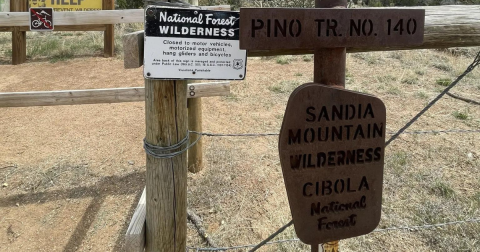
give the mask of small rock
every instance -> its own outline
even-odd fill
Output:
[[[19,207],[21,205],[18,203],[16,203],[16,206]]]
[[[136,163],[134,161],[130,160],[128,162],[129,165],[134,165]]]
[[[467,156],[469,159],[473,159],[473,152],[472,154],[471,152],[467,154]]]
[[[2,186],[4,188],[8,187],[8,183],[3,183]]]

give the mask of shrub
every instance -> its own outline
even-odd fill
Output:
[[[441,79],[437,79],[436,82],[438,85],[445,86],[449,86],[452,81],[450,78],[439,78]]]
[[[135,9],[142,8],[144,5],[144,1],[142,0],[118,0],[116,1],[119,8],[120,9]]]

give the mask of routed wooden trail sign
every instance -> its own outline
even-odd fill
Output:
[[[314,83],[299,86],[292,94],[288,102],[279,138],[280,160],[297,237],[303,242],[312,245],[366,234],[372,231],[379,224],[381,213],[385,136],[386,110],[382,101],[375,97],[355,92]]]
[[[240,48],[254,50],[289,49],[308,49],[332,47],[391,46],[404,45],[419,45],[423,43],[425,10],[421,9],[300,9],[275,8],[242,8],[240,14]]]

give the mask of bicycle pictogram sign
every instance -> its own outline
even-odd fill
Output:
[[[51,31],[54,29],[53,16],[53,8],[30,8],[30,30],[33,31]]]

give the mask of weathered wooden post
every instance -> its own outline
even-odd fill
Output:
[[[113,57],[114,55],[114,47],[115,49],[114,42],[114,25],[112,24],[107,24],[106,26],[105,24],[104,41],[104,57]],[[113,0],[102,0],[102,9],[105,10],[115,10],[115,1]]]
[[[316,9],[247,8],[241,10],[241,48],[253,50],[285,50],[289,52],[302,49],[314,49],[314,83],[307,83],[296,88],[292,93],[288,101],[279,136],[279,147],[280,161],[296,233],[301,241],[311,245],[311,252],[319,252],[319,244],[323,243],[322,252],[338,252],[338,240],[366,234],[374,230],[380,220],[381,210],[385,138],[386,110],[382,101],[376,97],[345,90],[346,47],[364,47],[376,45],[383,47],[408,44],[415,45],[421,44],[423,40],[424,10],[400,9],[393,10],[345,9],[347,0],[316,0]]]
[[[191,131],[202,132],[202,103],[201,98],[191,98],[193,99],[188,99],[187,103],[188,111],[188,129]],[[188,150],[188,170],[193,173],[197,173],[203,169],[203,142],[201,138],[197,143]],[[194,6],[198,6],[198,0],[190,0],[190,4]],[[195,89],[190,91],[195,92]]]
[[[179,252],[184,252],[186,248],[187,214],[187,156],[186,152],[171,158],[157,158],[147,154],[146,171],[146,252],[170,251]],[[185,94],[187,90],[187,81],[179,80],[165,80],[145,79],[146,142],[152,145],[168,147],[177,144],[187,136],[187,103]]]
[[[314,82],[338,87],[345,88],[346,55],[346,47],[339,47],[337,48],[324,48],[316,49],[314,53]],[[315,8],[346,8],[347,4],[347,0],[315,0]],[[323,243],[323,252],[339,252],[339,241]],[[312,252],[318,252],[318,245],[311,245]]]
[[[21,31],[19,26],[14,26],[12,33],[12,65],[23,64],[26,60],[26,31]],[[28,0],[14,0],[10,2],[10,12],[28,12]]]
[[[162,159],[147,155],[146,168],[146,252],[169,251],[185,251],[186,243],[187,215],[186,195],[187,177],[187,165],[186,152],[175,157]],[[167,147],[178,143],[187,136],[187,124],[186,93],[187,85],[186,81],[162,80],[151,80],[145,79],[146,142],[154,145]]]
[[[187,100],[188,114],[188,127],[190,131],[202,132],[202,103],[201,98],[192,98]],[[197,143],[188,150],[188,170],[193,173],[200,172],[203,168],[203,142],[201,138]]]
[[[338,47],[336,48],[320,48],[315,50],[314,57],[314,82],[323,84],[328,85],[337,86],[345,88],[345,80],[346,58],[346,47]],[[315,0],[315,8],[346,8],[347,4],[347,0]]]

